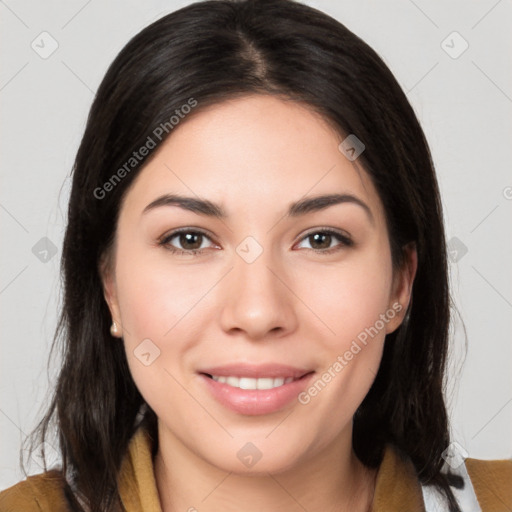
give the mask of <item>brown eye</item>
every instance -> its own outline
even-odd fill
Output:
[[[310,249],[320,253],[330,253],[353,245],[353,241],[346,235],[332,230],[318,230],[308,234],[302,239],[301,243],[305,241],[309,242],[310,247],[305,247],[306,249]]]
[[[331,247],[331,242],[333,239],[332,235],[324,233],[318,233],[307,236],[313,249],[327,249]]]
[[[175,231],[165,236],[160,240],[159,245],[165,246],[167,248],[172,252],[183,254],[196,254],[201,252],[209,246],[204,245],[205,240],[211,240],[208,236],[202,232],[188,229]]]
[[[199,233],[184,233],[177,235],[180,244],[183,249],[196,250],[200,248],[203,235]]]

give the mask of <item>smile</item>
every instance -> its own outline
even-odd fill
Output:
[[[206,392],[216,401],[224,407],[239,414],[248,415],[263,415],[277,412],[297,401],[297,397],[307,386],[315,372],[307,367],[299,368],[281,364],[258,364],[235,363],[227,365],[203,368],[197,372]]]
[[[211,378],[217,382],[236,388],[247,390],[266,390],[276,388],[292,382],[295,379],[292,377],[284,377],[270,378],[266,377],[260,378],[238,377],[234,376],[218,376],[212,375]]]

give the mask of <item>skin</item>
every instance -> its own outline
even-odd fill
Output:
[[[368,510],[372,497],[376,473],[365,468],[354,454],[351,443],[353,415],[370,388],[379,367],[385,336],[399,327],[408,306],[417,263],[415,250],[407,250],[404,268],[394,272],[383,205],[367,173],[350,162],[337,147],[343,138],[319,116],[298,103],[264,95],[250,95],[202,109],[180,123],[137,177],[124,198],[118,222],[112,265],[103,267],[104,292],[114,321],[120,326],[130,370],[138,389],[158,416],[159,449],[155,461],[155,476],[163,511],[255,511],[295,511]],[[278,412],[257,416],[236,413],[222,406],[209,394],[196,370],[233,362],[275,362],[315,370],[317,378],[350,348],[353,339],[399,302],[401,309],[306,406],[295,400]],[[163,206],[142,214],[145,207],[165,192],[199,197],[221,204],[229,216],[222,220],[191,212],[176,206]],[[367,205],[372,216],[355,203],[342,203],[297,217],[284,216],[289,204],[302,198],[337,192],[354,195]],[[180,227],[202,229],[210,235],[188,243],[177,235],[164,247],[157,240]],[[264,251],[253,263],[247,263],[235,250],[248,235],[254,237]],[[138,345],[148,337],[160,349],[160,355],[147,367],[133,354]],[[243,466],[236,454],[248,441],[254,444],[263,456],[251,469]],[[317,242],[311,237],[319,228],[331,228],[349,235],[355,244],[346,246],[334,236]],[[185,250],[200,246],[204,251],[196,255],[172,254],[171,247]]]

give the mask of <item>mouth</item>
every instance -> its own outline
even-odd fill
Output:
[[[315,371],[276,364],[264,365],[230,365],[202,370],[198,372],[208,391],[221,405],[240,414],[249,415],[258,415],[267,414],[278,411],[295,400],[304,389]]]

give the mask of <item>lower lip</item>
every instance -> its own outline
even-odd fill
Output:
[[[264,390],[250,390],[242,389],[218,382],[201,373],[200,376],[213,396],[224,406],[238,413],[248,415],[260,415],[272,413],[278,411],[294,400],[297,400],[298,395],[304,390],[313,374],[312,372],[296,380],[275,388]]]

